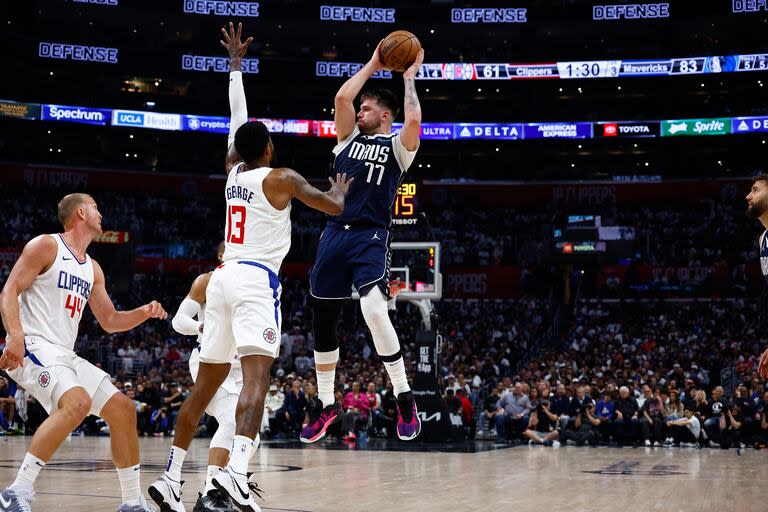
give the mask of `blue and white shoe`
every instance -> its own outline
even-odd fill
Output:
[[[9,487],[3,490],[0,494],[0,512],[31,512],[31,508],[30,503],[34,495],[34,491],[28,491],[20,489],[13,489]]]

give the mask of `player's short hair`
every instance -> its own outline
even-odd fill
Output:
[[[390,111],[394,119],[399,113],[399,100],[393,91],[383,88],[368,90],[360,96],[361,102],[367,99],[375,100],[382,108]]]
[[[65,196],[59,201],[57,208],[57,212],[60,223],[65,227],[77,209],[85,202],[93,198],[89,194],[83,193],[73,193]]]
[[[270,141],[269,129],[260,121],[250,121],[239,127],[236,132],[234,142],[235,149],[242,158],[246,162],[255,160],[263,156]]]
[[[225,241],[221,241],[219,245],[218,243],[217,250],[217,255],[219,254],[223,254],[225,251],[225,245],[226,245]]]
[[[768,174],[766,173],[761,173],[753,177],[752,182],[753,184],[759,181],[763,181],[764,182],[768,185]]]

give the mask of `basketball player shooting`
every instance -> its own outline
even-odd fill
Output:
[[[300,440],[306,443],[316,442],[324,436],[328,427],[340,419],[341,409],[334,399],[334,380],[339,351],[336,328],[343,305],[350,298],[353,283],[359,294],[362,313],[371,333],[375,347],[393,384],[398,409],[397,432],[400,440],[412,440],[420,433],[421,425],[408,381],[397,334],[388,315],[387,300],[389,296],[388,280],[391,255],[389,251],[391,211],[401,179],[413,161],[419,146],[422,114],[415,87],[415,77],[423,61],[425,51],[419,50],[415,60],[403,73],[404,87],[404,126],[398,134],[392,134],[392,123],[400,108],[394,92],[384,89],[373,89],[362,94],[360,108],[356,114],[353,102],[368,79],[376,72],[386,68],[381,61],[381,42],[369,62],[340,88],[335,98],[335,119],[338,143],[332,151],[335,155],[334,172],[344,173],[357,181],[348,195],[344,213],[330,218],[320,240],[310,279],[310,288],[313,299],[315,343],[315,358],[319,404],[313,408],[308,424],[301,433]]]
[[[768,282],[768,174],[760,174],[753,179],[753,183],[749,193],[746,197],[748,203],[748,207],[746,213],[749,218],[759,220],[765,229],[763,233],[758,237],[758,244],[761,268],[763,276]],[[758,368],[758,372],[764,379],[768,379],[768,349],[766,349],[760,357]]]
[[[45,408],[50,415],[39,427],[32,439],[15,481],[0,494],[0,512],[25,512],[31,510],[29,503],[34,493],[34,484],[40,471],[71,432],[90,414],[101,417],[109,424],[112,454],[122,490],[122,503],[117,512],[146,512],[156,510],[145,501],[140,489],[140,459],[135,405],[113,385],[108,374],[76,354],[74,348],[83,309],[87,302],[101,327],[109,333],[128,331],[150,318],[165,319],[168,315],[157,301],[129,311],[117,311],[105,289],[105,276],[99,264],[87,255],[87,247],[101,232],[101,215],[93,198],[88,194],[78,193],[65,196],[58,204],[58,215],[65,233],[39,236],[27,243],[13,268],[0,296],[0,312],[7,335],[5,348],[0,359],[0,367]]]
[[[230,58],[229,94],[231,117],[225,168],[227,180],[224,192],[226,204],[225,245],[223,263],[214,271],[206,288],[206,315],[199,355],[200,363],[193,391],[183,404],[177,417],[175,435],[165,472],[152,486],[163,493],[152,497],[164,507],[163,511],[184,511],[180,497],[182,465],[200,417],[229,374],[232,360],[239,355],[242,370],[243,384],[237,404],[235,433],[227,466],[211,478],[213,486],[227,494],[238,509],[245,512],[255,512],[261,509],[251,496],[246,469],[262,419],[269,380],[269,370],[278,354],[281,328],[280,301],[281,288],[278,273],[291,241],[291,202],[295,197],[310,207],[331,215],[339,215],[344,211],[346,194],[352,181],[342,174],[330,179],[331,190],[323,192],[312,186],[292,168],[270,168],[274,150],[268,129],[261,121],[247,122],[247,109],[240,65],[251,39],[241,42],[242,24],[236,31],[230,22],[228,33],[224,28],[221,44],[228,50]]]

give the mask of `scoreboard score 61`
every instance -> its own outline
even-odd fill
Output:
[[[417,183],[401,183],[398,188],[394,204],[392,210],[393,224],[398,225],[416,225],[418,220],[417,213],[418,198],[417,193]]]

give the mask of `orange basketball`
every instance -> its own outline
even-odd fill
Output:
[[[413,64],[419,51],[422,47],[417,37],[408,31],[399,30],[391,33],[385,37],[380,46],[380,60],[386,67],[392,70],[402,72]]]

